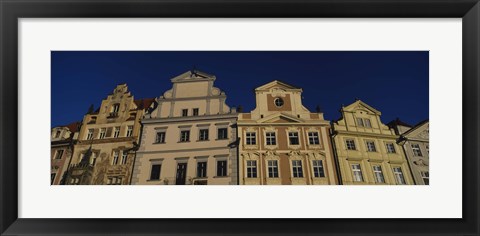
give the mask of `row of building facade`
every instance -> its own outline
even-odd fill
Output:
[[[225,92],[214,86],[215,76],[200,71],[192,70],[171,79],[172,88],[158,98],[135,100],[125,84],[118,85],[97,110],[90,109],[80,122],[52,128],[51,139],[51,184],[80,185],[334,185],[342,184],[347,185],[363,184],[370,185],[429,185],[429,121],[424,121],[413,127],[397,119],[385,125],[380,120],[381,112],[360,100],[340,108],[341,118],[332,122],[325,120],[322,111],[311,112],[302,105],[302,89],[276,80],[255,89],[256,108],[250,112],[245,112],[227,105]]]

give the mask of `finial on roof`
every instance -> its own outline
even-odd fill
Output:
[[[355,99],[355,101],[359,101],[360,100],[357,96]]]
[[[190,70],[191,74],[190,77],[197,76],[196,67],[195,65],[194,65],[191,70],[191,72]]]

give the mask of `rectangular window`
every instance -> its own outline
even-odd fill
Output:
[[[122,178],[120,177],[112,177],[108,178],[107,186],[108,185],[121,185],[122,183]]]
[[[128,154],[125,150],[123,153],[122,151],[122,157],[121,164],[123,165],[127,164],[127,158]]]
[[[425,172],[421,172],[421,175],[425,185],[429,185],[429,172],[427,171]]]
[[[371,128],[372,126],[371,127],[371,123],[370,119],[364,119],[365,128],[366,127]]]
[[[356,182],[363,182],[363,177],[361,169],[360,164],[352,164],[351,167],[352,167],[353,177],[353,181]]]
[[[59,129],[57,132],[56,130],[55,138],[59,138],[61,133],[61,132]]]
[[[115,127],[114,130],[114,138],[118,138],[120,134],[120,127]]]
[[[247,132],[246,135],[246,145],[256,145],[256,133],[254,132]]]
[[[387,154],[388,153],[396,153],[396,151],[393,143],[386,143]]]
[[[381,166],[377,165],[375,165],[374,167],[373,165],[373,170],[376,183],[385,183],[385,182]]]
[[[268,163],[268,177],[271,178],[277,178],[279,177],[278,170],[278,161],[276,160],[268,160],[267,165]]]
[[[118,163],[119,155],[119,151],[115,151],[114,150],[113,155],[112,165],[117,165]]]
[[[312,145],[319,145],[319,133],[317,132],[308,132],[309,144]]]
[[[257,176],[257,162],[254,160],[247,160],[247,178],[256,178]]]
[[[357,118],[357,126],[362,127],[364,127],[364,123],[362,118]]]
[[[346,144],[347,150],[356,150],[356,148],[355,143],[353,139],[348,139],[347,141],[346,139]]]
[[[100,130],[99,139],[104,139],[106,134],[106,129],[105,128],[101,128]]]
[[[182,116],[184,117],[188,116],[188,109],[182,109]]]
[[[127,129],[126,137],[131,137],[133,133],[133,126],[128,126]]]
[[[401,169],[401,167],[394,167],[393,169],[396,181],[396,183],[400,185],[404,185],[406,184],[403,173]]]
[[[376,152],[376,150],[375,143],[372,141],[366,141],[366,145],[368,153],[369,152]]]
[[[227,132],[228,128],[218,128],[217,135],[217,139],[221,140],[222,139],[227,139],[228,137]]]
[[[64,151],[65,150],[57,150],[56,154],[55,155],[55,159],[61,159],[63,155]]]
[[[207,162],[197,162],[197,177],[202,178],[203,178],[207,176]]]
[[[276,145],[276,137],[275,132],[267,132],[266,135],[266,145]]]
[[[199,108],[193,108],[193,116],[198,116],[199,114]]]
[[[182,130],[180,134],[180,142],[188,142],[190,141],[189,137],[190,139],[190,131],[188,130]]]
[[[151,168],[150,180],[159,180],[160,178],[161,164],[153,164]]]
[[[289,139],[290,145],[299,145],[299,139],[298,132],[289,132]]]
[[[293,177],[298,178],[303,178],[302,161],[300,160],[293,160],[292,163],[292,169]]]
[[[225,160],[221,160],[223,161],[217,161],[217,176],[227,176],[227,161]]]
[[[156,135],[155,143],[165,143],[166,133],[165,131],[160,131],[162,132],[157,132]]]
[[[199,140],[201,141],[205,141],[209,139],[209,130],[207,129],[200,129],[199,132]]]
[[[313,164],[314,176],[318,178],[319,177],[325,177],[325,174],[322,160],[312,160]]]
[[[419,157],[423,156],[420,148],[419,144],[413,144],[411,145],[412,149],[412,150],[415,156],[421,156]]]
[[[87,140],[92,140],[93,139],[94,129],[88,129]]]
[[[112,107],[112,112],[114,113],[118,113],[119,111],[120,104],[114,104]]]

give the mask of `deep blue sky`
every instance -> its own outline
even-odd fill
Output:
[[[303,105],[314,112],[316,106],[320,104],[326,119],[332,120],[340,117],[339,110],[342,104],[348,105],[358,98],[382,112],[382,121],[386,123],[398,117],[402,120],[413,125],[428,118],[428,93],[429,61],[428,52],[335,52],[309,51],[293,52],[289,51],[267,52],[256,51],[252,52],[230,51],[219,52],[197,51],[166,51],[113,52],[109,51],[53,51],[51,55],[52,83],[52,127],[81,120],[91,104],[98,108],[104,98],[111,93],[117,84],[127,83],[135,99],[154,97],[158,97],[171,87],[170,79],[195,67],[201,71],[216,75],[215,85],[227,93],[227,105],[234,106],[242,105],[245,112],[254,109],[255,103],[254,88],[274,80],[279,80],[303,88]]]

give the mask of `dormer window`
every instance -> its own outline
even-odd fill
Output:
[[[55,138],[59,138],[61,133],[61,131],[59,130],[57,130],[55,136]]]
[[[274,101],[275,106],[280,107],[282,107],[284,104],[284,102],[282,98],[276,98]]]

